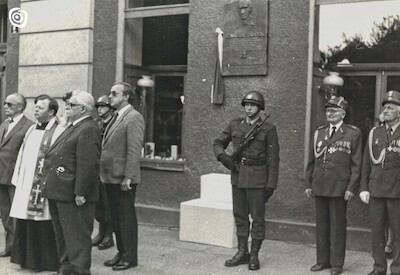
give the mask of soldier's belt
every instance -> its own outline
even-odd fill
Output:
[[[252,166],[256,166],[265,165],[267,163],[266,159],[254,159],[242,158],[240,162],[241,165]]]

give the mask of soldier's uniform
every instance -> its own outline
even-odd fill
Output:
[[[386,274],[387,267],[387,263],[384,251],[385,245],[385,234],[387,221],[394,237],[393,248],[393,261],[391,265],[391,274],[400,274],[400,127],[398,122],[393,133],[387,133],[389,127],[385,125],[375,127],[371,130],[365,147],[363,161],[363,168],[361,181],[360,192],[366,191],[370,192],[370,207],[372,239],[372,254],[374,261],[374,271],[378,274]],[[389,91],[384,97],[383,104],[388,103],[392,103],[400,105],[400,92]]]
[[[359,128],[343,123],[331,136],[330,134],[330,125],[325,125],[318,128],[315,132],[313,142],[313,151],[306,169],[305,181],[307,189],[311,189],[316,199],[317,252],[317,264],[339,268],[340,271],[344,263],[346,244],[346,222],[347,202],[344,198],[346,190],[356,195],[361,174],[362,148],[361,132]],[[326,107],[336,107],[346,110],[347,104],[341,96],[328,101]]]
[[[250,229],[249,212],[253,220],[251,231],[251,236],[253,240],[259,240],[260,245],[265,236],[265,193],[266,188],[276,189],[278,177],[279,161],[279,147],[277,134],[275,126],[268,122],[264,122],[254,139],[244,151],[240,157],[239,171],[231,171],[231,178],[233,202],[233,212],[237,229],[237,234],[240,246],[243,239],[247,247],[247,243]],[[213,147],[215,155],[219,161],[221,155],[225,154],[225,150],[231,141],[234,149],[244,140],[246,134],[254,127],[255,123],[259,123],[262,121],[260,117],[253,125],[249,125],[246,118],[236,118],[230,122],[227,128],[214,140]],[[262,97],[262,105],[264,103]]]

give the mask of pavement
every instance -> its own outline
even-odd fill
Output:
[[[230,258],[236,253],[236,249],[232,249],[202,244],[179,241],[179,229],[144,225],[139,225],[139,266],[123,271],[114,272],[109,268],[102,265],[104,261],[112,258],[116,253],[116,247],[101,251],[94,247],[92,251],[92,275],[116,274],[120,275],[133,274],[147,274],[151,275],[164,274],[176,275],[237,274],[292,275],[330,275],[329,269],[318,272],[311,272],[310,267],[315,263],[316,255],[315,246],[279,241],[265,240],[259,254],[261,269],[257,271],[249,271],[247,265],[243,265],[228,268],[224,266],[225,260]],[[347,251],[342,274],[348,275],[353,274],[368,274],[372,269],[373,262],[370,252]],[[9,258],[0,258],[0,275],[17,274],[51,274],[55,272],[42,272],[38,273],[27,269],[22,269],[17,265],[9,263]],[[0,225],[0,250],[4,247],[4,229]]]

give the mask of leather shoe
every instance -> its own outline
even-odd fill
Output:
[[[11,256],[11,252],[9,249],[8,251],[6,250],[1,252],[0,253],[0,257],[7,257]]]
[[[104,266],[112,267],[116,265],[121,261],[121,257],[119,253],[117,253],[113,258],[104,262]]]
[[[371,272],[367,274],[369,275],[386,275],[386,272],[380,272],[374,270]]]
[[[112,238],[108,237],[105,237],[102,242],[98,245],[98,249],[100,250],[104,250],[109,248],[113,246],[114,246],[114,242]]]
[[[112,267],[113,272],[114,271],[117,271],[126,270],[132,267],[136,267],[137,265],[137,263],[132,263],[121,261],[120,262]]]
[[[97,246],[103,241],[104,237],[104,235],[102,234],[97,234],[92,240],[92,246]]]
[[[322,271],[320,270],[331,268],[331,265],[326,263],[322,264],[318,264],[318,263],[314,265],[313,265],[310,270],[313,271]]]
[[[338,275],[342,273],[342,267],[332,267],[330,273],[332,275]]]

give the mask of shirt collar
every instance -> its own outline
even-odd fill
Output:
[[[247,116],[246,119],[247,124],[252,125],[258,120],[260,119],[259,115],[256,119],[250,120]]]
[[[91,116],[89,115],[85,115],[87,116],[84,116],[72,122],[73,127],[74,126],[81,121]]]
[[[118,116],[120,117],[129,109],[131,105],[129,104],[127,105],[118,111]]]
[[[22,119],[23,116],[23,113],[22,113],[17,116],[13,118],[13,122],[11,123],[16,124]]]
[[[340,121],[340,122],[334,125],[332,124],[330,124],[330,129],[328,130],[332,131],[332,128],[335,127],[336,127],[336,131],[337,130],[342,126],[343,122],[344,121]]]
[[[400,125],[400,120],[399,122],[392,126],[391,125],[392,131],[392,133],[394,133],[399,125]],[[389,129],[389,127],[386,123],[386,129]]]

